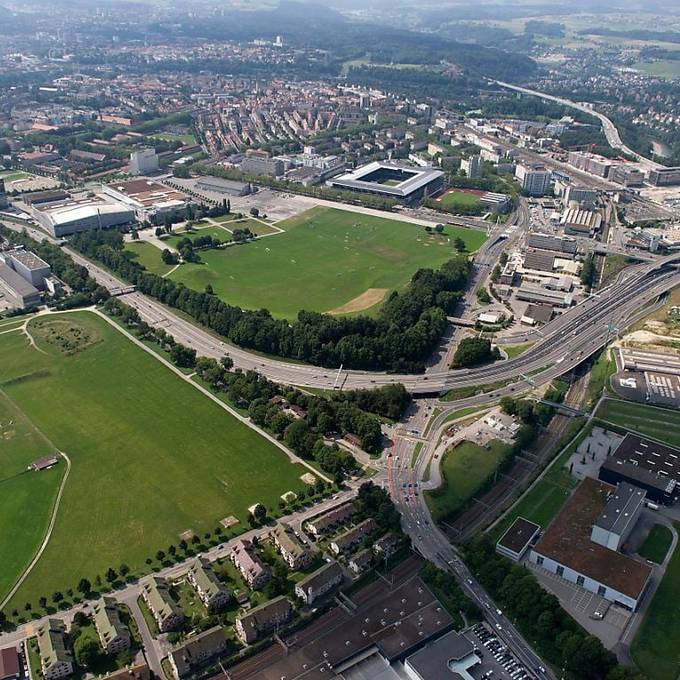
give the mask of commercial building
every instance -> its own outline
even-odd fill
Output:
[[[542,196],[549,192],[551,180],[551,173],[545,166],[538,164],[518,164],[515,170],[515,177],[519,182],[524,192],[531,196]]]
[[[338,506],[332,510],[317,517],[307,521],[306,526],[307,530],[317,538],[323,535],[330,533],[351,520],[355,513],[355,509],[352,503],[349,502]]]
[[[651,185],[656,187],[680,185],[680,166],[674,167],[660,167],[649,171],[648,180]]]
[[[228,642],[223,627],[218,625],[188,638],[181,644],[171,650],[168,655],[168,660],[174,677],[178,680],[189,676],[202,667],[209,661],[224,653],[228,646]]]
[[[578,242],[572,238],[537,232],[538,233],[530,233],[527,238],[526,243],[528,247],[544,250],[570,254],[576,254],[578,247]]]
[[[571,293],[556,290],[552,290],[544,287],[527,285],[522,285],[515,293],[516,299],[540,305],[549,305],[553,307],[570,307],[573,303],[574,299]]]
[[[71,653],[67,648],[64,622],[58,619],[49,618],[38,627],[37,636],[41,667],[45,680],[58,680],[73,674],[73,659]]]
[[[103,193],[134,212],[135,218],[141,222],[148,221],[154,224],[162,223],[166,215],[175,216],[185,216],[187,206],[192,203],[189,197],[181,191],[167,187],[153,180],[137,179],[114,184],[104,185],[102,189]]]
[[[311,564],[313,557],[312,552],[309,547],[303,544],[289,525],[282,523],[277,523],[276,527],[272,533],[271,538],[274,544],[288,566],[293,570],[299,571],[305,569]]]
[[[246,196],[252,192],[252,186],[248,183],[218,177],[204,176],[199,179],[196,183],[196,189],[200,191],[209,191],[215,193],[238,197]]]
[[[4,301],[7,307],[22,309],[39,305],[41,301],[40,291],[0,259],[0,301]]]
[[[600,479],[611,484],[622,483],[629,483],[646,492],[646,496],[651,502],[669,505],[677,501],[680,494],[680,450],[633,434],[629,432],[600,468],[599,475]]]
[[[130,156],[130,168],[131,174],[136,176],[150,174],[159,170],[159,158],[154,149],[152,148],[146,148],[138,151],[134,151]]]
[[[104,597],[96,602],[93,607],[93,620],[99,636],[102,648],[106,654],[117,654],[130,648],[131,638],[128,630],[121,621],[117,605],[116,600],[110,597]]]
[[[52,273],[50,265],[32,252],[25,250],[22,246],[5,252],[0,252],[0,259],[4,259],[5,263],[13,269],[23,278],[39,290],[43,290],[47,287],[45,281],[51,277]]]
[[[17,647],[8,647],[6,648],[0,649],[0,680],[19,680],[22,674],[19,653]]]
[[[85,231],[104,229],[131,224],[135,219],[135,213],[133,209],[117,201],[101,197],[89,197],[76,199],[69,196],[66,200],[36,203],[30,207],[29,212],[39,225],[52,236],[58,238]]]
[[[564,200],[566,204],[574,202],[583,205],[595,205],[597,198],[597,192],[596,190],[578,186],[573,186],[569,185],[564,192]]]
[[[462,159],[460,164],[461,170],[465,171],[467,177],[472,178],[481,177],[483,169],[483,161],[480,155],[473,155],[469,157]]]
[[[479,198],[481,206],[493,212],[504,213],[508,211],[512,204],[512,200],[509,195],[493,192],[487,192]]]
[[[279,596],[237,617],[235,623],[235,627],[238,638],[245,644],[251,644],[264,635],[274,631],[291,620],[293,611],[291,601],[286,596]]]
[[[239,570],[244,579],[250,588],[257,590],[263,587],[271,579],[271,573],[269,569],[260,559],[257,555],[251,542],[247,540],[240,540],[235,543],[230,556],[232,561]]]
[[[613,167],[610,173],[610,179],[626,187],[638,187],[643,185],[645,177],[644,173],[639,169],[628,164],[623,164],[623,163]]]
[[[170,594],[169,588],[165,579],[157,576],[149,576],[142,583],[142,596],[157,624],[160,632],[168,632],[177,628],[184,622],[184,615],[173,599]]]
[[[471,680],[475,677],[485,677],[471,674],[471,670],[482,663],[482,661],[471,641],[455,631],[451,631],[430,643],[407,658],[404,663],[404,668],[408,677],[414,680],[437,680],[448,678],[459,680]]]
[[[371,194],[402,201],[406,203],[413,203],[440,190],[443,185],[444,175],[442,171],[429,167],[415,167],[391,162],[375,161],[350,172],[329,180],[328,184],[334,188]]]
[[[248,175],[278,177],[282,176],[284,172],[284,163],[281,159],[275,158],[271,158],[267,152],[255,151],[249,150],[240,165],[241,171]]]
[[[377,528],[375,521],[371,518],[367,518],[354,527],[352,527],[336,538],[330,544],[330,548],[333,553],[337,555],[342,554],[347,554],[353,551],[355,547],[361,543],[373,533]]]
[[[208,560],[199,557],[194,560],[187,574],[187,580],[196,591],[202,602],[209,612],[214,612],[223,609],[229,602],[230,598],[229,593],[225,585],[220,581]]]
[[[504,533],[498,541],[496,545],[496,551],[500,554],[516,562],[519,562],[540,532],[540,526],[519,516],[508,529]]]
[[[574,152],[570,152],[568,156],[568,163],[573,166],[590,174],[603,178],[608,178],[612,167],[612,162],[606,158],[590,153]]]
[[[575,208],[569,208],[563,212],[560,222],[565,234],[578,236],[591,237],[598,233],[602,225],[602,216],[599,212],[579,209]]]
[[[344,573],[339,563],[335,561],[330,561],[298,582],[295,587],[295,594],[302,599],[305,604],[309,606],[318,598],[324,595],[341,583],[344,577]]]
[[[644,493],[629,485],[614,486],[591,478],[584,478],[560,512],[530,552],[529,558],[532,563],[612,602],[632,611],[636,610],[650,579],[651,569],[647,564],[627,556],[607,546],[621,544],[632,530],[644,500]]]

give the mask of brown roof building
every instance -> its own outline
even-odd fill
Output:
[[[17,680],[21,675],[18,649],[15,647],[10,647],[0,650],[0,680]]]
[[[620,495],[616,487],[591,478],[585,478],[575,491],[532,550],[529,558],[531,562],[575,584],[631,610],[636,610],[648,584],[652,570],[647,564],[622,554],[595,541],[598,527],[602,519],[612,512],[610,508],[617,503]]]

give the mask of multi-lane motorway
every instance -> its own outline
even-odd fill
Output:
[[[610,323],[620,330],[627,328],[635,317],[636,311],[650,304],[660,295],[680,284],[679,253],[627,268],[613,284],[558,317],[544,328],[542,339],[518,358],[474,369],[432,371],[422,375],[398,375],[379,372],[338,370],[293,363],[260,356],[225,342],[211,333],[183,319],[169,308],[138,292],[123,295],[122,300],[137,309],[142,319],[153,325],[161,326],[179,342],[194,348],[201,355],[218,358],[228,352],[236,366],[245,370],[256,370],[273,381],[305,387],[324,388],[369,388],[401,382],[412,394],[433,394],[457,387],[485,385],[521,379],[522,374],[536,373],[534,380],[539,384],[569,371],[586,357],[601,348],[611,337]],[[74,260],[87,267],[93,277],[108,289],[118,291],[125,288],[127,284],[73,251],[67,250]],[[483,265],[488,270],[489,262]]]

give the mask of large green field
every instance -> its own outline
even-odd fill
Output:
[[[669,563],[664,576],[651,602],[631,647],[632,657],[646,677],[656,680],[676,680],[680,671],[680,618],[677,614],[677,604],[680,599],[680,550],[676,549]],[[680,530],[680,524],[675,524],[676,530]]]
[[[268,308],[275,317],[294,319],[300,310],[356,312],[376,306],[387,292],[404,287],[418,268],[439,266],[454,255],[453,237],[460,236],[470,251],[477,250],[487,236],[482,232],[447,226],[444,235],[427,234],[423,228],[409,223],[330,208],[315,208],[277,225],[287,232],[237,247],[200,252],[201,263],[183,265],[169,276],[199,291],[209,283],[217,295],[227,302],[249,309]]]
[[[0,563],[0,599],[11,588],[16,577],[31,560],[40,543],[45,531],[59,484],[65,469],[63,462],[49,470],[38,473],[28,469],[29,464],[39,458],[56,453],[54,447],[41,435],[20,410],[16,408],[4,392],[0,389],[0,553],[3,557]],[[15,337],[20,340],[18,333],[14,333]]]
[[[489,444],[483,447],[468,441],[464,441],[446,452],[441,462],[442,478],[442,486],[437,490],[425,493],[425,499],[434,521],[440,521],[452,516],[461,509],[464,505],[480,488],[497,467],[508,449],[508,445],[493,439]]]
[[[454,210],[462,208],[466,209],[477,208],[480,204],[479,196],[475,194],[463,191],[450,191],[440,198],[440,204],[445,208],[449,210]]]
[[[125,248],[134,255],[135,260],[143,266],[149,271],[160,276],[167,274],[172,268],[172,266],[166,265],[161,258],[162,251],[153,244],[143,241],[134,241],[126,244]],[[228,236],[227,232],[223,233]]]
[[[305,488],[299,477],[306,469],[291,463],[283,452],[237,420],[103,320],[89,311],[34,319],[28,326],[38,346],[34,348],[22,333],[0,334],[0,387],[40,432],[71,459],[72,465],[48,548],[13,600],[13,604],[34,603],[58,589],[75,588],[81,576],[91,579],[124,561],[135,571],[146,569],[144,559],[180,541],[180,534],[190,529],[197,533],[212,531],[221,519],[233,515],[245,522],[248,507],[257,501],[273,508],[283,492]],[[21,525],[23,557],[17,560],[3,547],[16,538],[17,524],[0,522],[0,584],[12,582],[45,528],[45,512],[39,512],[44,495],[50,500],[58,475],[35,473],[36,486],[28,490],[10,486],[0,494],[0,511],[25,522]],[[6,466],[8,474],[27,463],[16,454],[17,462]],[[31,460],[42,446],[35,445],[23,455]]]
[[[596,416],[606,421],[644,435],[666,442],[672,446],[680,447],[680,412],[672,410],[612,399],[605,399],[597,410]]]

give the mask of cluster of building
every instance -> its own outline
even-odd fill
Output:
[[[546,528],[519,517],[496,543],[498,552],[516,561],[523,560],[536,567],[565,580],[625,609],[633,612],[638,609],[650,583],[652,569],[646,561],[634,555],[629,542],[645,507],[656,509],[661,505],[672,505],[680,496],[680,450],[628,432],[597,467],[597,478],[585,476],[557,515]]]

